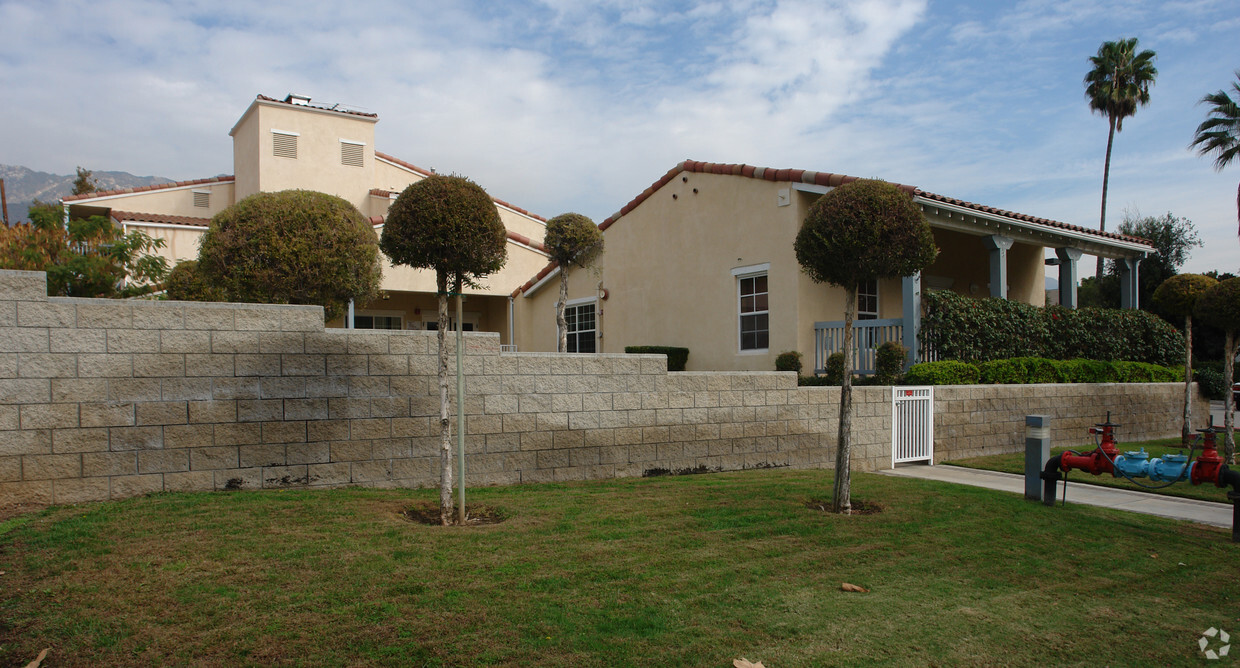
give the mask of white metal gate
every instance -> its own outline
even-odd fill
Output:
[[[905,462],[926,461],[932,464],[934,435],[933,416],[933,387],[903,387],[897,386],[892,388],[892,466]]]

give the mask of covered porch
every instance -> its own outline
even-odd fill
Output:
[[[388,329],[424,331],[435,331],[438,327],[438,296],[432,292],[383,290],[378,299],[364,305],[355,305],[340,318],[327,323],[327,327],[365,329]],[[506,296],[478,294],[466,294],[463,303],[462,329],[468,332],[496,332],[500,334],[502,345],[508,350],[512,344],[510,299]],[[457,326],[455,297],[448,302],[449,327],[453,332]]]

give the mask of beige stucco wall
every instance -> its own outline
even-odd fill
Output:
[[[108,196],[84,201],[82,205],[93,207],[106,207],[115,211],[145,213],[151,213],[209,219],[235,202],[234,182],[224,181],[203,184]],[[205,191],[209,193],[209,207],[198,207],[193,205],[193,195],[194,191]],[[76,206],[77,202],[70,202],[71,207]]]
[[[205,232],[205,228],[153,226],[130,222],[125,224],[125,230],[141,231],[154,238],[165,240],[166,245],[154,254],[165,258],[171,267],[182,260],[196,260],[198,256],[198,243]]]
[[[374,127],[377,119],[256,100],[247,111],[234,130],[234,163],[238,178],[237,195],[242,198],[259,191],[270,192],[296,188],[320,191],[342,197],[364,211],[374,179]],[[297,132],[297,159],[273,156],[272,130]],[[341,162],[341,140],[364,143],[362,167],[345,166]],[[248,172],[257,163],[257,176]],[[254,160],[250,165],[243,165],[241,160]]]

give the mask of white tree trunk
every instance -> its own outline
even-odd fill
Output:
[[[566,266],[561,265],[560,278],[560,287],[559,298],[556,304],[556,318],[558,337],[558,352],[563,353],[567,352],[567,325],[565,315],[568,283]]]
[[[438,297],[438,327],[437,331],[438,353],[438,382],[440,398],[440,438],[441,442],[440,453],[441,472],[440,481],[440,515],[441,525],[446,526],[450,524],[453,509],[452,498],[452,467],[450,422],[449,417],[448,370],[448,358],[445,338],[448,325],[447,276],[440,272],[437,277]]]
[[[852,360],[853,322],[856,309],[857,290],[855,284],[846,288],[846,296],[843,349],[844,355],[836,458],[834,476],[833,505],[836,513],[851,514],[850,483],[851,419],[852,415]]]

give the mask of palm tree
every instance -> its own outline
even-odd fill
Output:
[[[1238,94],[1235,99],[1231,98],[1224,89],[1203,97],[1200,102],[1212,105],[1208,119],[1200,124],[1196,130],[1194,139],[1190,144],[1190,148],[1196,147],[1200,156],[1215,153],[1215,169],[1220,170],[1240,157],[1240,98],[1240,70],[1236,71],[1237,81],[1232,83],[1232,89]],[[1237,198],[1237,216],[1240,223],[1240,187],[1238,187]]]
[[[1089,59],[1093,67],[1084,78],[1085,92],[1091,110],[1108,118],[1109,130],[1105,162],[1100,221],[1100,231],[1105,231],[1106,204],[1113,139],[1116,132],[1122,131],[1123,119],[1134,115],[1138,106],[1146,106],[1149,102],[1149,91],[1158,72],[1152,63],[1156,55],[1152,50],[1136,51],[1138,42],[1137,37],[1104,43],[1099,47],[1097,54]],[[1102,276],[1103,260],[1099,256],[1096,276]]]

